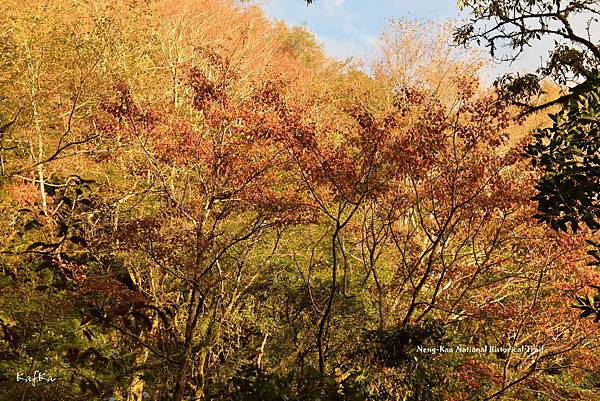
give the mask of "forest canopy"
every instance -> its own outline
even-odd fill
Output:
[[[535,185],[546,176],[522,153],[543,137],[568,128],[563,118],[548,119],[543,112],[523,116],[519,107],[479,79],[485,62],[479,54],[451,46],[452,32],[445,24],[393,20],[379,39],[380,56],[367,68],[328,58],[311,32],[269,20],[258,7],[229,0],[86,1],[6,0],[0,7],[0,390],[1,400],[432,400],[595,400],[600,387],[598,322],[583,318],[592,314],[572,307],[575,296],[593,306],[599,301],[586,292],[600,281],[585,247],[599,238],[591,225],[567,232],[540,221]],[[573,102],[573,113],[596,135],[597,117]],[[548,98],[560,89],[545,82]],[[565,158],[587,157],[559,151]]]

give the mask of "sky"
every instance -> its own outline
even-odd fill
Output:
[[[328,55],[342,59],[349,57],[369,57],[379,35],[387,25],[391,18],[426,19],[459,18],[459,12],[456,6],[456,0],[316,0],[309,6],[302,0],[261,0],[263,8],[271,18],[282,20],[293,26],[304,26],[316,35]]]
[[[368,60],[373,53],[378,37],[388,24],[390,18],[431,20],[448,19],[466,19],[467,15],[459,13],[455,0],[316,0],[308,7],[304,0],[257,0],[272,19],[282,20],[293,26],[303,26],[314,33],[328,55],[340,59],[354,57]],[[538,68],[552,46],[552,41],[548,39],[529,48],[518,62],[511,64],[492,65],[487,73],[491,77],[500,75],[507,72],[532,71]]]

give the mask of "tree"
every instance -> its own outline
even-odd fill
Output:
[[[502,61],[511,61],[516,59],[537,41],[546,38],[554,39],[554,47],[544,65],[535,72],[520,76],[508,75],[497,79],[496,85],[500,93],[512,103],[525,108],[524,115],[559,104],[563,109],[551,116],[552,127],[538,130],[534,137],[534,142],[524,148],[525,153],[540,170],[542,175],[536,181],[534,200],[538,202],[538,213],[534,216],[547,223],[555,230],[567,231],[568,224],[575,234],[582,223],[595,234],[600,227],[600,172],[599,167],[600,137],[598,133],[600,73],[600,46],[595,31],[600,13],[600,3],[596,0],[569,1],[517,0],[490,1],[485,0],[461,0],[458,5],[463,9],[468,9],[472,15],[470,22],[455,31],[455,41],[460,44],[475,42],[489,48],[491,54]],[[569,85],[567,93],[540,104],[532,104],[528,101],[541,91],[540,82],[548,76],[560,84]],[[600,288],[596,299],[582,298],[576,307],[583,309],[582,318],[594,314],[599,317],[598,308],[600,293]],[[592,266],[598,263],[598,244],[590,239],[589,244],[593,246],[589,253],[594,259]],[[506,46],[513,51],[507,55],[498,55]]]
[[[565,231],[570,228],[574,234],[579,231],[582,224],[593,234],[598,232],[600,226],[600,86],[585,94],[571,99],[568,107],[551,116],[553,126],[538,131],[534,136],[534,142],[525,147],[525,152],[541,171],[541,175],[537,180],[535,188],[537,192],[533,198],[538,204],[538,212],[535,217],[549,224],[553,229]],[[574,306],[582,310],[581,317],[595,315],[596,322],[600,321],[600,287],[594,286],[599,294],[595,297],[577,297],[578,303]],[[590,249],[588,253],[593,259],[589,266],[598,266],[600,261],[600,243],[589,240]]]
[[[538,202],[538,212],[537,217],[551,225],[553,229],[567,231],[568,224],[573,232],[577,232],[581,222],[594,232],[600,228],[600,86],[596,89],[571,100],[568,107],[551,116],[553,123],[551,127],[539,130],[534,136],[535,142],[525,147],[525,153],[531,157],[533,164],[542,170],[542,176],[538,178],[536,188],[538,192],[533,199]]]
[[[501,92],[516,104],[525,107],[525,114],[540,110],[555,104],[563,104],[595,86],[598,81],[598,71],[600,64],[600,49],[594,36],[595,28],[600,11],[600,3],[596,0],[567,1],[526,0],[459,0],[458,4],[460,9],[469,11],[472,16],[468,23],[458,28],[454,34],[457,44],[466,45],[474,42],[488,48],[492,56],[503,62],[515,61],[537,41],[544,39],[554,40],[554,47],[545,63],[534,72],[523,75],[506,75],[496,81]],[[564,85],[574,84],[567,94],[537,105],[527,102],[541,91],[540,82],[547,76]]]

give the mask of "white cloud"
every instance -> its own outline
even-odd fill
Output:
[[[359,60],[365,61],[373,55],[374,50],[377,39],[377,35],[365,33],[363,34],[358,34],[353,37],[342,39],[324,35],[317,35],[317,40],[323,44],[325,52],[328,56],[343,60],[350,57]]]
[[[331,15],[337,14],[342,8],[344,6],[345,0],[325,0],[327,1],[323,1],[323,7],[326,12]]]
[[[329,56],[341,60],[343,60],[349,57],[358,58],[363,58],[367,51],[363,43],[347,39],[339,39],[327,36],[319,35],[318,39],[324,46],[325,53]]]

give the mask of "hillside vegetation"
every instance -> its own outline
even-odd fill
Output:
[[[514,108],[480,83],[481,56],[448,46],[449,30],[442,24],[393,21],[381,39],[379,58],[367,66],[328,59],[310,32],[269,21],[258,7],[227,0],[53,0],[5,0],[0,7],[0,400],[128,400],[599,400],[598,323],[580,318],[572,297],[600,279],[585,252],[585,230],[575,235],[555,231],[534,219],[533,186],[537,173],[520,153],[532,130],[548,122],[541,114],[518,120]],[[53,379],[33,383],[21,380],[37,371]]]

